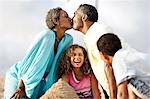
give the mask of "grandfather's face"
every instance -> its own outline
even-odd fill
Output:
[[[82,27],[83,29],[83,24],[82,17],[83,15],[80,9],[77,9],[74,14],[73,19],[73,29],[80,31],[81,31]]]

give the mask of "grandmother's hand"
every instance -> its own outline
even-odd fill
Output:
[[[17,88],[13,95],[9,98],[11,99],[13,98],[16,99],[22,99],[23,93],[24,93],[22,89],[21,88]]]
[[[19,80],[18,87],[10,98],[10,99],[14,98],[15,99],[22,99],[23,96],[25,99],[27,99],[27,97],[25,91],[25,87],[23,81],[24,80]]]

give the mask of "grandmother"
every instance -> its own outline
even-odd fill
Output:
[[[19,61],[15,64],[7,71],[6,75],[4,91],[4,99],[8,99],[13,98],[18,99],[27,98],[36,99],[46,92],[46,90],[50,88],[54,82],[55,83],[57,80],[57,75],[56,75],[58,68],[58,62],[59,58],[64,50],[71,45],[73,40],[72,36],[64,32],[67,30],[71,28],[72,28],[71,21],[71,20],[66,11],[65,11],[61,8],[57,7],[59,8],[50,9],[46,17],[46,22],[48,29],[40,33],[40,34],[29,49],[23,59]]]

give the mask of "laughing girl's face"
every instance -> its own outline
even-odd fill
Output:
[[[84,54],[82,49],[80,48],[76,48],[74,51],[72,56],[71,57],[71,63],[73,67],[78,68],[79,68],[83,65],[84,61]]]

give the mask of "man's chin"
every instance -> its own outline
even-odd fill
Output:
[[[75,27],[72,27],[74,30],[79,31],[79,29]]]
[[[72,29],[73,27],[71,25],[69,28],[68,26],[66,30]]]

